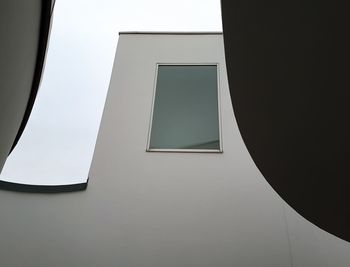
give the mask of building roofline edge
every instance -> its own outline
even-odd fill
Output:
[[[168,31],[121,31],[120,30],[119,35],[125,35],[129,34],[136,35],[222,35],[223,33],[224,32],[214,31],[202,31],[204,32],[198,31],[193,31],[195,32],[187,31],[172,31],[174,32]]]

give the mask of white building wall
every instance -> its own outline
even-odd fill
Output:
[[[290,266],[350,266],[350,245],[319,229],[303,219],[284,203],[265,180],[256,167],[245,147],[235,121],[229,94],[225,67],[222,35],[182,35],[122,34],[120,37],[109,90],[90,174],[88,191],[65,194],[48,195],[28,194],[0,191],[0,266],[82,266],[161,267],[172,266],[177,267],[210,266],[214,267],[235,266],[279,267]],[[156,62],[169,63],[219,63],[223,146],[223,153],[166,153],[146,152],[146,148],[154,84]]]
[[[121,231],[121,259],[132,266],[234,266],[290,266],[290,258],[283,213],[282,204],[255,167],[243,143],[234,120],[226,76],[222,35],[127,35],[120,35],[117,54],[90,175],[92,180],[102,177],[115,185],[115,211],[120,217],[115,223],[116,230]],[[155,79],[156,63],[219,63],[222,122],[223,154],[173,153],[155,153],[145,152],[147,140]]]

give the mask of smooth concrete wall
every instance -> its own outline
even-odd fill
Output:
[[[290,266],[290,258],[286,228],[284,220],[282,204],[256,169],[241,139],[234,120],[227,82],[223,49],[222,35],[127,35],[120,35],[117,54],[90,175],[91,179],[105,179],[109,183],[115,183],[115,212],[120,217],[115,223],[116,230],[120,230],[121,254],[118,260],[121,266],[284,266]],[[145,152],[146,148],[156,71],[156,63],[219,63],[222,123],[223,153],[202,154],[198,153],[167,153]]]
[[[222,35],[151,35],[125,34],[120,37],[109,90],[90,174],[88,191],[56,195],[19,193],[0,191],[0,266],[72,266],[165,267],[210,266],[214,267],[233,266],[281,267],[294,266],[302,267],[309,266],[350,267],[350,244],[343,241],[317,228],[302,218],[286,205],[272,189],[255,166],[245,147],[236,124],[229,96],[225,67]],[[146,152],[146,148],[154,84],[156,62],[169,63],[186,63],[215,62],[220,64],[220,82],[223,146],[223,154],[183,153],[166,153]]]

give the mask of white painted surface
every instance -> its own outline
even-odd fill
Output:
[[[210,266],[214,267],[233,266],[272,267],[307,266],[350,267],[350,244],[324,232],[303,219],[288,207],[271,188],[256,168],[243,143],[235,122],[230,101],[224,64],[222,36],[161,36],[123,35],[120,39],[111,82],[91,171],[88,189],[84,192],[51,195],[43,194],[29,194],[0,191],[0,266],[23,267],[57,266],[74,267],[79,266],[164,267]],[[221,100],[223,144],[224,154],[145,153],[152,100],[154,65],[160,59],[169,61],[200,60],[218,61],[221,66]]]
[[[120,248],[122,252],[117,262],[123,266],[290,266],[290,256],[282,203],[263,178],[255,167],[242,141],[234,119],[229,94],[225,69],[222,35],[176,35],[121,35],[113,72],[90,175],[92,184],[97,180],[103,179],[106,183],[115,184],[114,190],[115,214],[120,218],[115,223],[115,229],[120,235]],[[153,153],[145,152],[152,102],[156,66],[158,62],[173,63],[220,63],[220,86],[222,120],[223,154],[173,153]]]
[[[295,266],[320,267],[324,267],[339,266],[343,267],[350,266],[350,243],[340,239],[322,230],[309,222],[292,209],[286,205],[286,211],[288,226],[292,248],[293,258]]]

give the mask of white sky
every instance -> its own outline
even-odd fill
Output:
[[[95,144],[111,73],[118,37],[118,31],[222,31],[220,4],[220,0],[73,0],[56,0],[53,22],[45,69],[37,99],[27,126],[17,146],[8,159],[2,172],[0,179],[14,182],[32,184],[65,184],[86,182]]]

